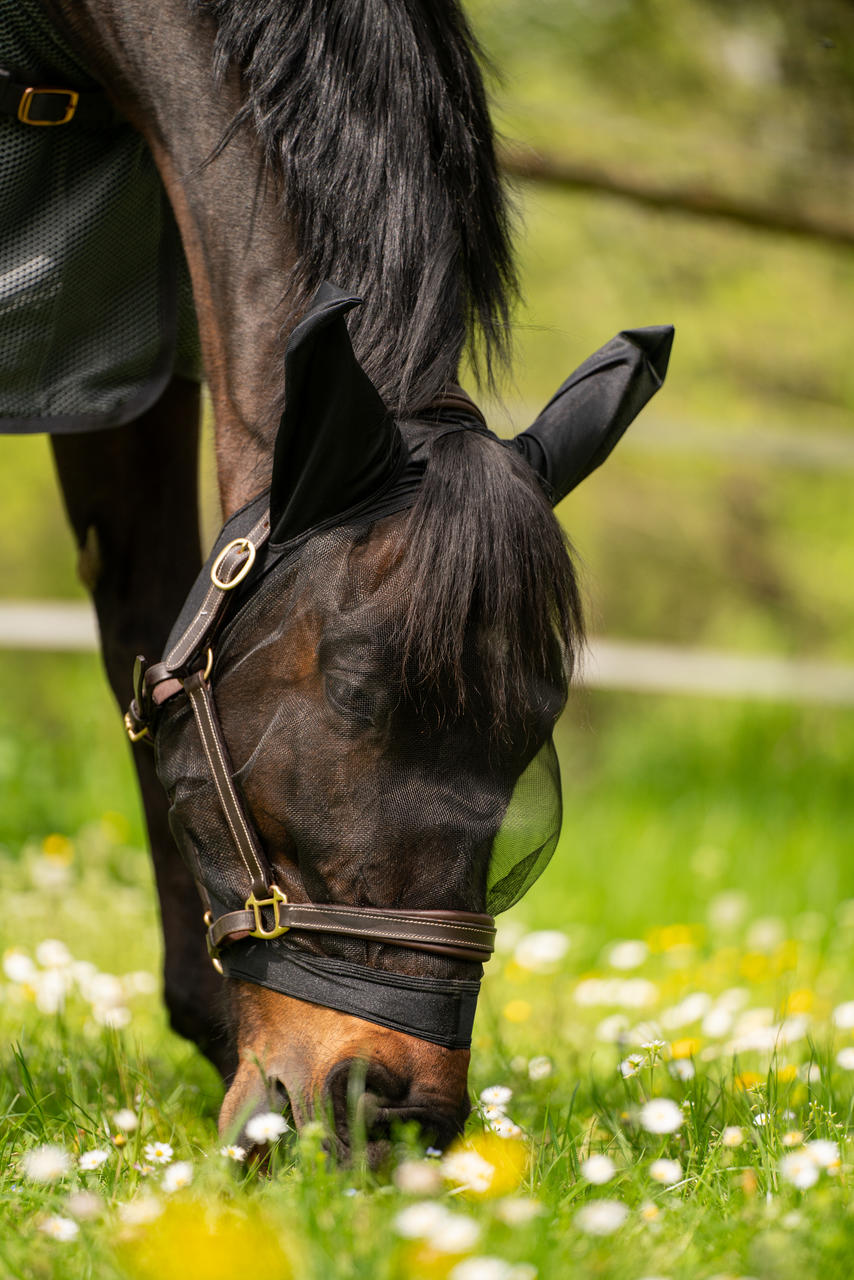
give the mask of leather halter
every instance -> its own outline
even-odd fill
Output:
[[[130,741],[151,740],[149,727],[158,707],[183,690],[188,697],[203,750],[235,851],[245,870],[249,892],[243,909],[214,916],[210,895],[197,878],[196,883],[203,903],[208,949],[214,966],[222,973],[219,948],[248,937],[264,940],[276,939],[291,929],[353,937],[477,963],[488,961],[494,949],[495,927],[492,915],[454,910],[412,910],[319,903],[290,903],[279,887],[233,782],[232,769],[216,709],[210,677],[213,663],[211,640],[224,615],[231,593],[247,576],[270,535],[269,510],[260,514],[257,499],[226,522],[230,539],[222,546],[223,532],[205,567],[210,583],[190,619],[161,662],[148,666],[138,658],[134,674],[134,696],[124,720]],[[478,419],[481,415],[460,389],[452,388],[431,409],[446,407]]]

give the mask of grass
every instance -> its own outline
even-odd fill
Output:
[[[205,1061],[167,1030],[156,987],[159,947],[151,880],[119,733],[94,658],[20,658],[44,706],[0,703],[0,741],[14,739],[45,800],[35,809],[24,786],[3,806],[0,833],[9,855],[0,864],[6,975],[0,1012],[5,1044],[0,1089],[1,1274],[28,1277],[207,1277],[230,1274],[236,1257],[280,1277],[469,1280],[577,1275],[628,1280],[746,1275],[767,1279],[847,1275],[854,1223],[847,1210],[854,1077],[835,1058],[852,1036],[831,1014],[854,995],[854,872],[849,855],[854,803],[847,774],[854,744],[854,715],[844,712],[588,693],[577,697],[560,730],[566,809],[564,836],[546,877],[502,923],[500,952],[489,967],[476,1024],[471,1081],[474,1096],[497,1083],[513,1090],[505,1109],[522,1138],[496,1139],[475,1113],[466,1140],[497,1172],[487,1193],[462,1191],[423,1156],[415,1133],[401,1132],[393,1168],[378,1175],[331,1166],[316,1132],[280,1140],[274,1178],[221,1158],[215,1126],[221,1088]],[[46,1143],[59,1144],[74,1162],[67,1175],[46,1184],[23,1176],[23,1153]],[[166,1171],[143,1152],[154,1141],[171,1143],[175,1161],[191,1162],[193,1186],[169,1194],[160,1186]],[[655,1135],[642,1127],[642,1107],[649,1098],[671,1098],[681,1109],[678,1131]],[[428,1239],[400,1235],[401,1211],[426,1200],[442,1206]],[[600,1201],[617,1202],[626,1218],[606,1236],[591,1234],[583,1209]],[[69,716],[62,748],[40,731],[45,706],[57,722],[77,704],[88,708],[83,720]],[[584,1160],[607,1152],[616,1172],[601,1186],[584,1178]],[[663,1156],[681,1164],[674,1187],[653,1180],[650,1165]],[[815,1138],[841,1144],[829,1170],[809,1161]],[[783,1176],[795,1152],[816,1183],[801,1191]],[[42,1229],[54,1215],[79,1224],[75,1240],[56,1240]],[[92,1148],[109,1152],[101,1169],[81,1171],[76,1158]],[[113,1119],[121,1107],[135,1111],[140,1127],[124,1135]],[[76,964],[42,947],[45,938],[62,939]],[[77,787],[91,767],[104,769],[97,790]],[[111,1027],[110,1004],[129,1010],[127,1026]],[[721,1134],[737,1125],[740,1145],[725,1146]],[[455,1232],[466,1248],[448,1254]],[[70,766],[87,751],[87,771]],[[416,1177],[430,1192],[406,1190]]]

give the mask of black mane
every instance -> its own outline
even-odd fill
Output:
[[[508,232],[508,209],[499,179],[476,43],[457,0],[191,0],[197,10],[211,14],[217,24],[216,55],[220,75],[232,62],[242,69],[248,97],[232,129],[250,120],[264,145],[267,160],[282,177],[286,212],[295,229],[299,252],[297,310],[325,278],[364,297],[365,305],[350,323],[357,356],[391,410],[409,417],[456,377],[462,349],[470,339],[489,378],[496,362],[507,357],[509,309],[517,288]]]

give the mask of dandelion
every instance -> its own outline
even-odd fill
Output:
[[[488,1106],[492,1106],[503,1109],[510,1101],[512,1097],[512,1089],[505,1085],[494,1085],[483,1089],[480,1094],[480,1102]]]
[[[88,1171],[100,1168],[106,1161],[109,1155],[108,1151],[101,1149],[92,1149],[81,1154],[78,1159],[78,1165],[80,1169]]]
[[[436,1194],[440,1191],[442,1183],[441,1174],[435,1163],[423,1160],[404,1160],[396,1167],[392,1175],[395,1186],[405,1194],[425,1196]]]
[[[569,947],[569,938],[560,931],[550,930],[529,933],[523,937],[517,945],[514,952],[514,961],[520,968],[537,973],[550,973],[556,968],[565,955]]]
[[[189,1161],[180,1161],[170,1166],[165,1172],[161,1180],[162,1189],[169,1194],[187,1187],[192,1183],[193,1175],[193,1167]]]
[[[682,1112],[674,1101],[664,1098],[653,1098],[642,1107],[640,1113],[640,1122],[644,1129],[651,1133],[658,1134],[674,1133],[682,1126],[684,1119]]]
[[[144,1154],[147,1161],[158,1164],[167,1164],[173,1159],[173,1147],[168,1143],[154,1142],[145,1145]]]
[[[32,1182],[49,1183],[61,1180],[71,1169],[71,1158],[64,1148],[53,1144],[44,1144],[25,1153],[21,1161],[22,1172]]]
[[[538,1081],[547,1078],[552,1074],[553,1066],[551,1059],[544,1055],[532,1058],[528,1064],[528,1072],[529,1078],[533,1081]]]
[[[62,1242],[69,1242],[74,1240],[79,1233],[79,1224],[72,1219],[58,1215],[51,1215],[42,1220],[40,1224],[40,1230],[53,1239]]]
[[[817,1167],[828,1169],[840,1163],[840,1153],[838,1144],[834,1141],[819,1139],[806,1143],[805,1150],[808,1156]]]
[[[665,1186],[673,1186],[682,1178],[682,1168],[679,1160],[662,1158],[655,1161],[650,1165],[649,1172],[651,1179]]]
[[[581,1164],[580,1169],[582,1176],[593,1185],[603,1185],[611,1180],[617,1172],[616,1166],[611,1158],[605,1154],[598,1154],[590,1157]]]
[[[836,1064],[845,1070],[854,1070],[854,1047],[849,1046],[840,1049],[836,1056]]]
[[[248,1138],[255,1143],[268,1143],[273,1142],[286,1132],[290,1127],[281,1114],[270,1112],[266,1112],[253,1116],[246,1125],[245,1131]]]
[[[806,1190],[817,1182],[819,1175],[818,1169],[814,1161],[810,1159],[806,1151],[800,1151],[785,1155],[779,1163],[779,1172],[782,1177],[800,1190]]]
[[[238,1163],[242,1163],[245,1159],[246,1155],[246,1150],[242,1146],[234,1145],[227,1145],[220,1148],[219,1154],[224,1158],[229,1159]]]
[[[134,1111],[128,1108],[124,1108],[114,1113],[113,1120],[114,1125],[119,1129],[125,1132],[133,1132],[138,1126],[138,1118]]]
[[[622,1226],[628,1215],[628,1208],[624,1203],[615,1200],[604,1199],[592,1201],[581,1208],[575,1216],[575,1225],[586,1234],[597,1236],[605,1236],[611,1234]]]

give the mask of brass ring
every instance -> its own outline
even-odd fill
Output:
[[[249,538],[241,537],[230,541],[222,550],[216,558],[210,570],[210,577],[214,586],[223,591],[230,590],[237,586],[246,576],[252,567],[256,557],[256,546]],[[237,548],[244,548],[248,556],[237,572],[230,580],[224,581],[218,576],[218,572],[229,552]]]
[[[202,677],[204,682],[207,683],[211,673],[213,664],[213,654],[212,647],[209,646],[207,650],[206,663]]]

